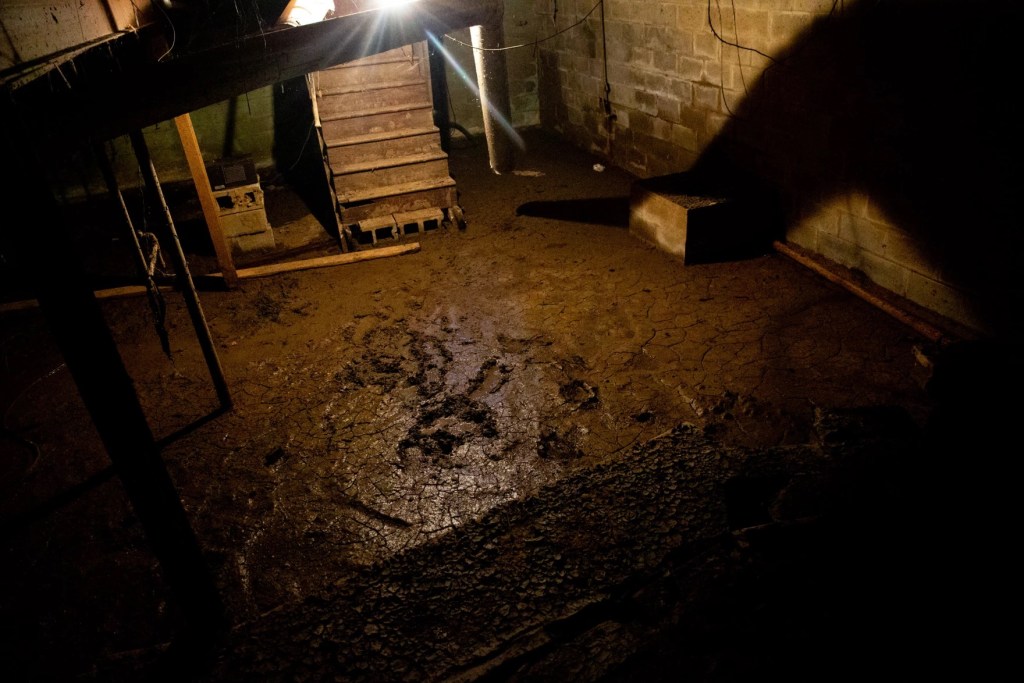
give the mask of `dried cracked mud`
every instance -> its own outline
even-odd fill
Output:
[[[534,131],[515,175],[490,174],[482,143],[453,150],[451,167],[469,223],[402,237],[421,246],[415,254],[244,281],[236,291],[203,291],[201,298],[235,404],[222,414],[180,296],[167,293],[170,358],[162,352],[144,299],[105,300],[103,308],[228,611],[231,628],[207,665],[171,676],[205,681],[402,680],[746,680],[756,672],[839,680],[823,662],[849,654],[814,628],[837,616],[844,624],[897,591],[870,569],[886,548],[895,566],[917,566],[906,548],[893,555],[892,526],[878,521],[901,510],[929,412],[927,339],[779,255],[686,267],[627,233],[624,219],[631,178],[615,169],[594,173],[592,158]],[[166,670],[177,623],[176,606],[39,314],[27,310],[4,319],[4,473],[5,661],[26,680],[151,680]],[[816,602],[805,593],[851,578],[853,566],[866,578],[845,600]],[[863,674],[875,655],[846,670]]]

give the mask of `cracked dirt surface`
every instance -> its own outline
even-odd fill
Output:
[[[794,477],[822,474],[821,415],[879,406],[896,408],[913,431],[928,420],[927,369],[918,360],[924,340],[898,322],[780,256],[686,267],[631,236],[619,220],[633,178],[613,169],[597,174],[589,157],[533,131],[518,173],[500,177],[487,172],[484,145],[453,150],[451,164],[469,225],[405,236],[422,244],[417,254],[243,282],[237,292],[202,292],[202,301],[236,406],[213,417],[217,401],[180,297],[167,294],[172,360],[163,355],[143,299],[104,301],[104,310],[165,458],[235,626],[213,680],[470,680],[495,676],[525,680],[592,680],[643,669],[631,657],[680,624],[680,609],[750,558],[732,533],[740,528],[821,516],[820,501],[803,500],[795,511],[731,522],[723,486],[748,468],[775,468],[770,497],[796,491]],[[109,465],[72,383],[35,312],[5,319],[4,518],[17,521],[6,534],[5,660],[44,677],[145,680],[174,634],[176,610],[116,478],[97,481],[26,521],[25,516]],[[693,599],[659,598],[648,620],[589,618],[563,639],[550,635],[626,587]],[[692,680],[715,680],[706,667],[722,671],[729,652],[694,649],[684,665]],[[574,221],[544,209],[584,200]],[[733,513],[766,496],[755,488],[732,503]]]

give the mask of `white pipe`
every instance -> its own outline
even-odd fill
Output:
[[[498,16],[495,20],[485,25],[471,26],[471,35],[485,135],[487,142],[491,169],[498,174],[510,173],[515,168],[515,151],[511,134],[511,111],[506,60],[504,48],[504,33],[502,17]]]

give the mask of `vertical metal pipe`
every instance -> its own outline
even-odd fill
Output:
[[[165,199],[143,135],[140,130],[135,130],[130,135],[132,146],[142,169],[147,189],[159,204],[163,212],[170,245],[169,253],[173,263],[178,284],[181,290],[221,404],[226,410],[232,406],[232,401],[215,346],[192,279],[184,253],[177,235],[173,220]]]
[[[104,149],[102,144],[97,143],[93,146],[94,155],[99,165],[109,192],[117,201],[122,213],[133,248],[133,255],[139,275],[143,280],[146,288],[148,300],[153,313],[158,334],[165,354],[170,355],[170,343],[164,323],[164,308],[162,299],[153,277],[122,192],[116,180],[116,176]]]
[[[471,40],[474,50],[474,57],[485,133],[491,169],[498,174],[510,173],[515,168],[515,149],[511,124],[510,101],[502,19],[500,16],[489,24],[471,27]]]

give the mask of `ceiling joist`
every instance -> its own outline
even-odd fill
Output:
[[[74,55],[59,72],[61,78],[43,77],[6,90],[4,117],[34,138],[43,153],[60,155],[83,144],[111,139],[265,86],[425,39],[427,32],[437,35],[460,28],[500,22],[503,10],[502,0],[421,0],[402,6],[401,11],[384,9],[370,10],[295,27],[281,27],[271,31],[250,35],[188,54],[161,57],[155,53],[145,31],[122,35],[119,39]]]

